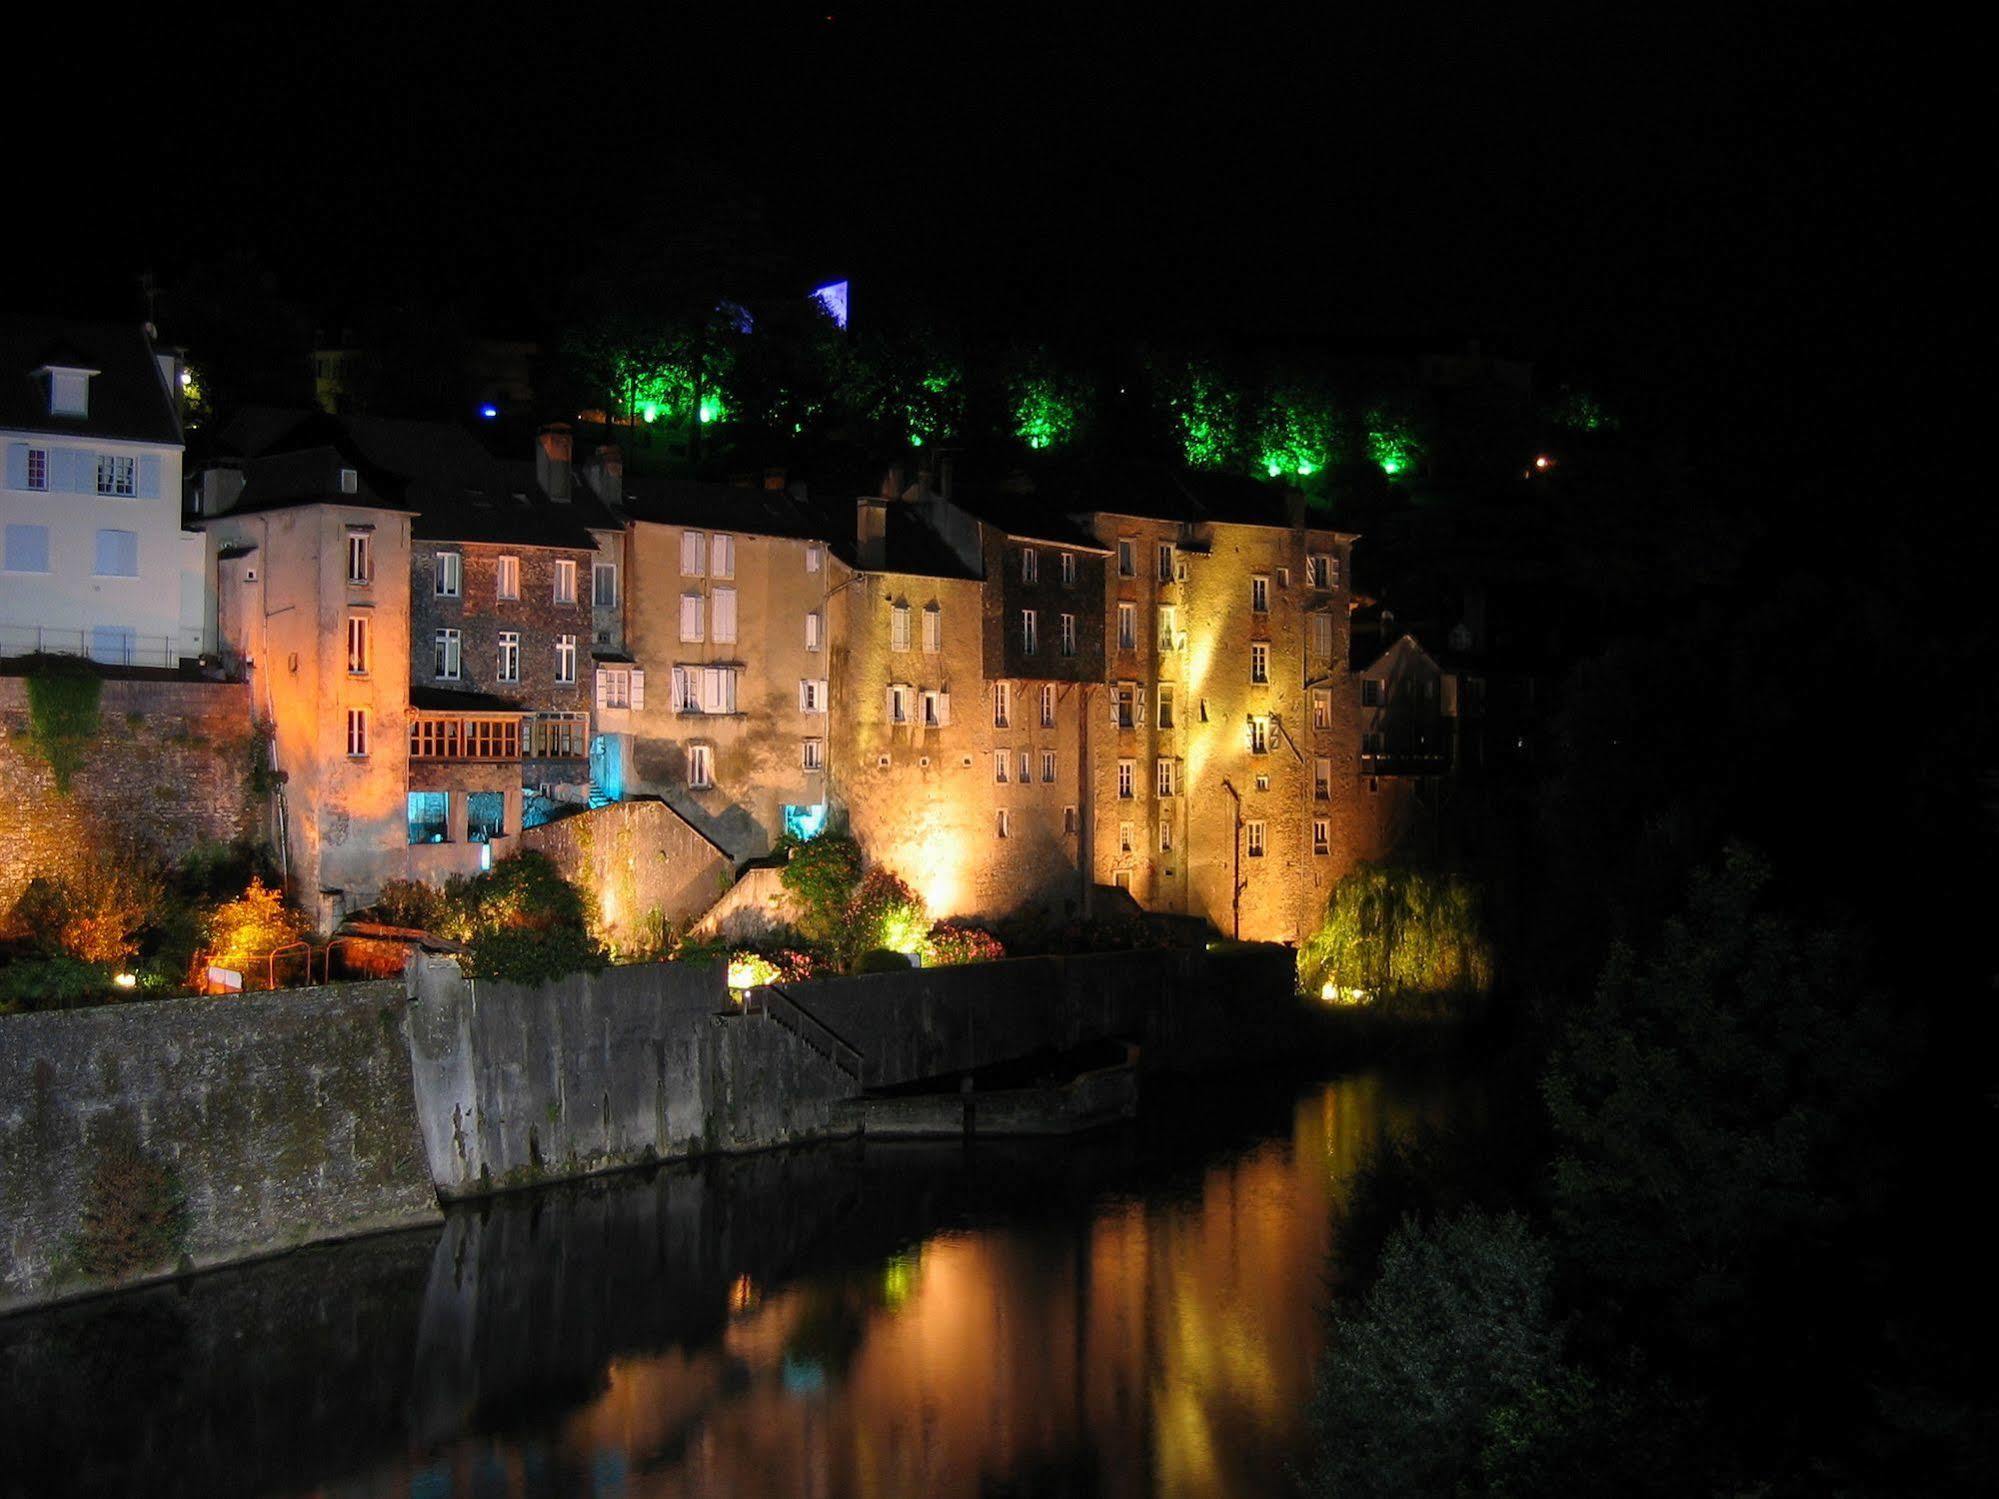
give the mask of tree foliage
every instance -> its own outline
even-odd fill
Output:
[[[1361,866],[1342,879],[1331,892],[1323,920],[1298,951],[1300,983],[1309,995],[1329,994],[1383,1003],[1479,997],[1491,991],[1495,958],[1484,931],[1479,891],[1460,877],[1385,866]]]
[[[305,914],[286,904],[282,892],[265,886],[261,879],[253,876],[243,896],[213,908],[203,926],[208,964],[245,973],[276,950],[301,940],[311,929]]]

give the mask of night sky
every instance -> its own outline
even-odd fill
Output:
[[[205,260],[247,251],[329,330],[366,303],[451,298],[487,333],[549,336],[572,286],[618,233],[723,220],[738,238],[746,293],[851,276],[857,313],[919,295],[967,320],[1063,338],[1477,339],[1613,393],[1632,411],[1664,403],[1686,433],[1711,432],[1718,456],[1774,474],[1821,463],[1841,433],[1838,467],[1905,473],[1911,456],[1897,426],[1939,397],[1925,371],[1950,322],[1941,223],[1956,207],[1936,152],[1966,97],[1926,74],[1951,39],[1848,7],[1733,7],[1708,17],[1679,8],[1633,18],[1616,7],[1331,6],[1312,24],[1123,7],[767,8],[734,23],[560,8],[437,7],[366,22],[338,9],[288,8],[223,28],[168,11],[153,35],[90,39],[146,84],[143,100],[93,112],[106,168],[131,187],[127,233],[98,233],[12,293],[18,306],[133,316],[142,269],[170,289]],[[15,93],[16,138],[76,109],[76,76],[52,67]],[[47,55],[75,55],[76,35],[31,40]],[[76,193],[71,211],[101,225],[94,192]]]

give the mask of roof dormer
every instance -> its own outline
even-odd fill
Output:
[[[96,369],[77,365],[49,362],[35,371],[37,375],[46,376],[49,415],[59,417],[85,418],[89,416],[90,379],[101,372]]]

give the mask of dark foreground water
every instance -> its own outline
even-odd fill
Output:
[[[1286,1494],[1322,1328],[1334,1196],[1376,1135],[1464,1109],[1464,1094],[1444,1082],[1367,1074],[1304,1089],[1154,1091],[1140,1124],[1066,1143],[833,1146],[632,1175],[511,1198],[453,1215],[444,1229],[341,1245],[36,1317],[0,1321],[0,1495],[657,1496],[1254,1496]]]

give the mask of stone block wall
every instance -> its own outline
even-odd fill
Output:
[[[547,854],[566,876],[594,895],[611,942],[623,952],[642,947],[651,921],[680,929],[711,908],[730,886],[732,866],[726,855],[669,806],[653,799],[613,803],[522,831],[515,847]]]
[[[27,679],[0,676],[0,869],[0,912],[6,911],[35,874],[77,870],[104,851],[128,843],[169,862],[203,842],[263,838],[265,803],[248,790],[253,744],[249,690],[241,683],[106,679],[101,686],[98,730],[66,795],[57,791],[50,767],[28,740],[30,715]]]
[[[176,1000],[7,1017],[0,1027],[0,1310],[96,1288],[79,1267],[93,1246],[85,1209],[103,1199],[95,1184],[122,1163],[165,1175],[184,1200],[186,1223],[167,1251],[128,1280],[253,1257],[311,1241],[436,1220],[412,1098],[410,1058],[403,1031],[403,985],[391,980],[218,1000]]]

